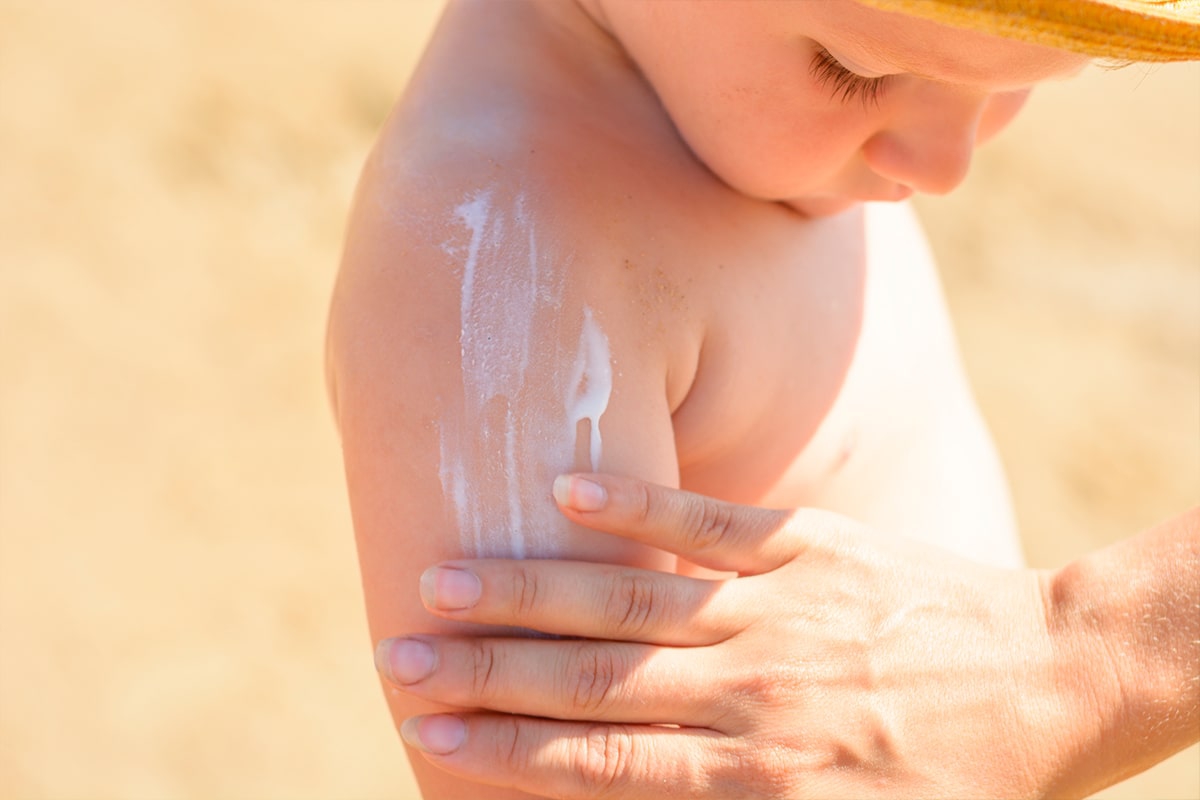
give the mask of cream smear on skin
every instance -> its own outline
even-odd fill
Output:
[[[548,557],[558,553],[567,524],[553,504],[548,491],[555,476],[574,467],[579,429],[587,431],[590,468],[598,470],[602,453],[600,422],[612,394],[612,367],[608,340],[590,308],[584,307],[574,361],[558,342],[565,280],[562,262],[542,250],[523,195],[510,203],[497,203],[494,190],[484,189],[463,200],[453,213],[463,235],[444,246],[446,251],[461,262],[460,333],[462,400],[444,409],[439,423],[442,490],[468,556]],[[563,400],[561,408],[546,404],[547,391]],[[530,391],[530,370],[535,371],[537,391]]]
[[[599,426],[600,418],[607,408],[612,388],[612,371],[608,340],[596,322],[590,309],[585,306],[583,325],[573,376],[570,384],[572,388],[567,397],[567,414],[572,430],[577,430],[580,422],[587,419],[590,423],[589,452],[591,471],[598,471],[602,447],[602,440]]]

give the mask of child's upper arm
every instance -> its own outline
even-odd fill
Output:
[[[396,180],[395,171],[368,167],[356,201],[329,322],[329,373],[340,434],[372,639],[409,633],[453,631],[455,627],[424,612],[417,591],[420,572],[439,560],[473,555],[584,558],[672,569],[674,559],[613,537],[569,526],[550,498],[553,478],[562,471],[597,469],[632,474],[672,486],[678,479],[664,375],[666,359],[653,334],[659,323],[647,317],[621,280],[621,265],[585,246],[587,232],[507,186],[468,186],[460,192],[418,192]],[[414,767],[428,796],[464,796],[461,786],[413,757]],[[432,709],[390,689],[389,702],[395,721]],[[468,795],[484,797],[477,785]]]

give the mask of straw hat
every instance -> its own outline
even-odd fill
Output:
[[[1076,52],[1093,57],[1127,61],[1169,61],[1200,60],[1200,0],[859,0],[868,5],[941,23]]]

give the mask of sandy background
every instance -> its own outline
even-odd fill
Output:
[[[412,64],[438,8],[425,0],[0,1],[0,798],[410,798],[412,784],[373,680],[337,447],[321,383],[321,330],[345,213],[359,162]],[[1010,470],[1033,562],[1056,565],[1198,501],[1200,481],[1200,68],[1132,68],[1044,91],[1015,130],[983,153],[970,183],[954,198],[921,204],[943,263],[966,357]],[[1200,754],[1194,749],[1106,797],[1200,797]]]

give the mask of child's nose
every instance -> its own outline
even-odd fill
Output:
[[[863,146],[863,156],[869,168],[885,179],[908,186],[917,191],[930,194],[945,194],[959,185],[967,174],[978,138],[981,119],[987,104],[987,98],[974,95],[960,95],[938,103],[921,106],[877,132]]]

